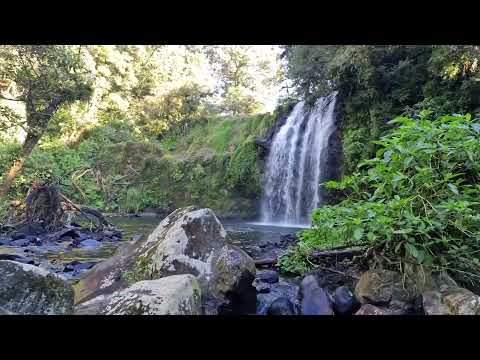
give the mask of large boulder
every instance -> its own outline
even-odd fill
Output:
[[[190,274],[196,277],[206,304],[223,304],[232,303],[232,298],[240,296],[240,302],[249,297],[249,291],[245,292],[247,279],[255,275],[255,268],[253,260],[239,248],[233,247],[227,243],[227,233],[211,209],[202,209],[192,206],[176,210],[164,219],[148,237],[120,248],[114,256],[92,268],[89,272],[85,274],[75,286],[76,294],[76,303],[80,304],[103,295],[107,296],[116,291],[125,289],[130,285],[139,281],[160,279],[172,275]]]
[[[185,274],[165,277],[157,280],[141,281],[134,284],[123,290],[120,290],[108,296],[102,295],[83,304],[76,309],[76,314],[130,315],[200,315],[202,311],[201,302],[201,291],[197,280],[194,275]]]
[[[254,260],[238,247],[233,245],[225,245],[218,251],[214,255],[212,274],[210,284],[210,292],[216,300],[216,306],[220,314],[230,314],[255,313],[256,305],[256,289],[252,284],[255,278],[256,269]]]
[[[388,270],[383,270],[369,270],[362,274],[355,288],[355,294],[358,301],[363,304],[383,305],[387,305],[393,300],[405,303],[412,303],[421,294],[420,290],[414,282],[407,278],[403,278],[400,273]]]
[[[302,315],[333,315],[332,303],[328,294],[322,287],[320,287],[316,277],[312,275],[307,275],[302,281],[300,287],[301,311]]]
[[[64,315],[73,313],[74,293],[72,286],[60,277],[41,268],[31,265],[8,260],[0,260],[0,307],[6,311],[21,314]]]

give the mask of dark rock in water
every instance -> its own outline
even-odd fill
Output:
[[[44,269],[30,265],[3,259],[0,263],[0,307],[12,312],[23,314],[65,315],[73,313],[74,293],[72,286],[61,278]]]
[[[96,263],[97,262],[84,262],[74,261],[64,265],[63,272],[73,273],[72,274],[73,276],[88,270],[92,268]]]
[[[91,239],[88,239],[81,241],[78,246],[86,248],[95,248],[100,246],[101,244],[102,243],[97,240]]]
[[[360,308],[360,304],[357,300],[354,294],[345,286],[341,286],[336,289],[333,296],[334,300],[333,306],[336,314],[341,315],[350,315],[356,312]]]
[[[133,242],[139,241],[142,237],[142,235],[138,234],[136,234],[131,237],[131,241],[135,241]]]
[[[118,241],[121,239],[116,236],[114,236],[109,239],[112,241]]]
[[[255,283],[254,281],[254,285],[255,287],[257,292],[260,293],[266,293],[270,292],[270,286],[268,284],[264,283]]]
[[[19,247],[23,247],[27,246],[31,244],[31,241],[29,239],[23,238],[24,239],[20,239],[12,241],[8,244],[11,246]]]
[[[9,260],[23,263],[27,263],[32,260],[23,256],[15,254],[0,254],[0,260]]]
[[[312,275],[307,275],[302,281],[300,288],[301,310],[303,315],[333,315],[333,311],[331,302],[329,297],[327,293],[324,289],[320,287],[316,278]]]
[[[5,245],[9,244],[12,239],[13,238],[8,237],[4,237],[0,236],[0,245]]]
[[[273,270],[262,270],[257,272],[256,277],[259,281],[269,283],[275,283],[279,281],[279,276],[277,272]]]
[[[25,239],[26,237],[27,236],[23,233],[17,232],[19,233],[15,233],[11,236],[13,240]]]
[[[212,263],[214,264],[211,285],[212,293],[217,302],[219,314],[242,314],[255,313],[256,303],[256,290],[252,285],[256,272],[254,260],[237,246],[228,244],[221,248],[214,256]]]
[[[268,308],[267,313],[267,315],[294,315],[296,314],[296,310],[294,305],[288,298],[284,297],[280,297],[273,301]]]
[[[290,300],[295,306],[298,306],[298,286],[292,283],[281,280],[277,283],[268,285],[271,290],[267,293],[257,293],[257,309],[256,313],[260,315],[266,315],[268,310],[270,306],[276,299],[281,298],[286,298]]]

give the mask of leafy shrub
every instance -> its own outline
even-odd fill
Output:
[[[418,120],[403,117],[397,118],[390,123],[401,125],[375,143],[380,147],[375,158],[362,162],[355,173],[339,182],[327,182],[326,187],[343,191],[346,197],[341,203],[316,209],[312,216],[312,229],[305,230],[300,233],[301,242],[296,250],[290,250],[282,260],[284,269],[302,271],[311,267],[307,257],[312,250],[342,244],[368,244],[371,249],[373,264],[404,271],[409,267],[429,271],[448,271],[462,283],[477,286],[480,282],[480,261],[478,255],[480,251],[480,185],[479,181],[480,159],[480,122],[469,115],[442,116],[434,120],[429,120],[429,112],[424,111]]]
[[[249,138],[235,150],[230,159],[227,169],[227,185],[232,189],[238,189],[248,195],[253,196],[260,192],[260,173],[257,164],[257,150],[252,136]]]

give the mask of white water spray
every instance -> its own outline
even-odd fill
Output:
[[[287,225],[305,225],[310,223],[310,216],[312,211],[322,203],[321,194],[319,185],[324,176],[323,164],[325,159],[328,141],[334,129],[334,113],[336,94],[320,98],[310,112],[306,110],[304,102],[300,102],[296,105],[284,124],[273,138],[272,146],[267,159],[265,176],[263,180],[262,221],[266,223],[273,223]]]

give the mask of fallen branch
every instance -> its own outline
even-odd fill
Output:
[[[276,265],[277,261],[277,259],[275,258],[267,258],[265,259],[258,259],[254,260],[256,266],[274,265]]]

